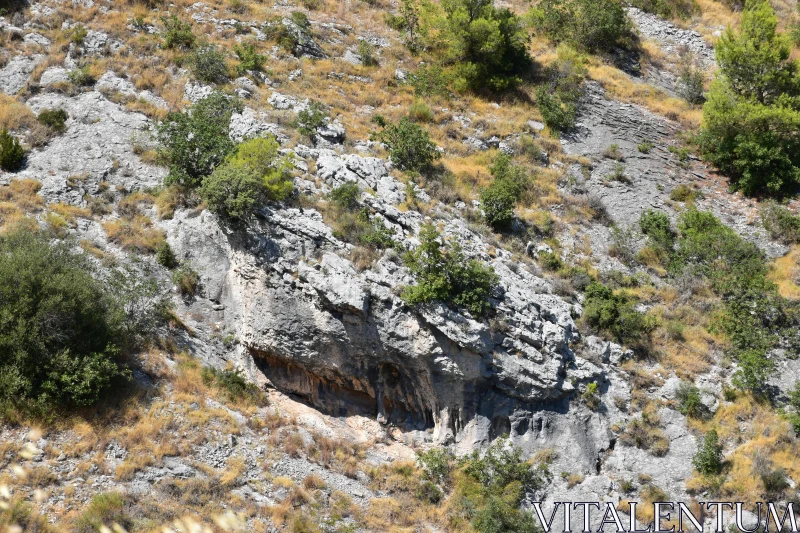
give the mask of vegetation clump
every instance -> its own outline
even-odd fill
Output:
[[[490,172],[494,178],[491,184],[483,190],[480,197],[482,210],[487,223],[494,229],[501,232],[510,231],[514,219],[514,207],[521,198],[524,191],[528,184],[528,179],[524,169],[512,163],[511,157],[506,154],[500,154],[490,168]]]
[[[717,475],[721,473],[723,465],[722,456],[722,446],[719,442],[718,432],[712,428],[704,437],[702,446],[698,450],[692,461],[695,470],[704,475]]]
[[[421,172],[429,171],[434,162],[441,158],[441,154],[434,142],[430,140],[429,134],[422,128],[405,117],[395,124],[389,124],[382,130],[375,135],[376,140],[384,143],[389,151],[392,162],[400,169]]]
[[[458,242],[446,247],[440,242],[441,234],[431,225],[424,225],[420,232],[420,246],[404,255],[404,262],[416,277],[417,281],[415,285],[405,287],[401,295],[405,301],[413,305],[437,301],[464,308],[477,317],[485,316],[492,307],[489,299],[498,279],[493,269],[483,265],[479,261],[466,259]]]
[[[62,109],[43,109],[37,117],[38,122],[50,128],[54,131],[60,133],[66,131],[66,122],[69,117],[68,113]]]
[[[241,111],[243,107],[238,99],[220,92],[214,92],[195,104],[189,112],[171,112],[159,126],[157,134],[161,145],[161,155],[169,166],[169,173],[165,181],[166,185],[175,184],[191,187],[197,187],[202,183],[202,179],[207,176],[234,151],[236,145],[229,137],[230,120],[233,114]]]
[[[187,62],[196,79],[206,83],[222,83],[227,79],[228,71],[225,61],[225,55],[217,45],[211,44],[207,44],[195,48],[189,56]]]
[[[193,47],[195,43],[196,38],[193,34],[191,24],[180,20],[176,15],[172,15],[160,17],[164,27],[163,40],[163,47],[167,49],[181,49],[185,50]]]
[[[800,137],[796,134],[800,126],[800,73],[797,62],[790,58],[792,47],[788,36],[777,32],[777,18],[768,0],[746,0],[739,31],[728,28],[715,45],[716,56],[720,69],[703,109],[703,121],[699,141],[705,157],[731,178],[731,187],[748,195],[762,194],[781,195],[794,192],[800,183]]]
[[[200,194],[211,210],[222,217],[232,221],[246,219],[252,214],[257,206],[267,201],[283,201],[293,192],[293,181],[291,173],[291,164],[286,158],[279,156],[277,141],[270,137],[251,139],[240,144],[232,155],[209,176],[203,179]]]
[[[619,291],[615,291],[599,282],[594,281],[586,288],[583,319],[586,323],[597,330],[610,335],[618,341],[636,347],[646,344],[650,334],[657,324],[656,319],[635,309],[635,301],[624,293]]]
[[[535,28],[556,43],[565,43],[591,53],[611,52],[615,49],[630,46],[632,38],[632,27],[622,3],[617,0],[541,0],[531,11],[531,19]]]
[[[449,70],[454,88],[457,92],[468,91],[478,92],[507,90],[518,86],[522,81],[522,75],[533,65],[527,50],[528,34],[522,20],[507,8],[499,8],[490,0],[473,1],[467,0],[445,0],[441,5],[443,13],[428,18],[428,35],[436,35],[436,40],[428,43],[431,52],[441,57],[440,63]]]
[[[45,234],[20,227],[0,237],[0,316],[5,317],[0,323],[0,407],[6,416],[14,410],[37,416],[49,416],[55,409],[91,405],[113,390],[114,385],[127,379],[128,373],[119,356],[137,333],[147,333],[138,326],[147,324],[146,316],[160,312],[147,302],[154,297],[149,285],[134,283],[131,274],[105,281],[99,280],[92,264],[85,256],[75,253],[65,244],[51,244]]]
[[[25,158],[25,152],[18,139],[5,130],[0,131],[0,169],[11,172],[18,170],[21,168]]]

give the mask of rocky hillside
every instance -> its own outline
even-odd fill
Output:
[[[8,258],[34,240],[67,255],[42,255],[41,267],[74,255],[98,283],[97,294],[121,294],[113,280],[124,276],[120,329],[110,329],[112,378],[96,366],[77,377],[37,377],[15,390],[24,350],[11,343],[25,334],[3,324],[0,381],[3,385],[0,455],[0,526],[12,531],[128,531],[254,531],[531,531],[530,501],[611,501],[624,517],[630,501],[798,501],[800,476],[800,367],[797,363],[799,223],[791,200],[783,205],[733,192],[730,178],[702,159],[697,139],[707,91],[718,68],[713,45],[741,13],[729,2],[699,1],[687,12],[664,13],[646,1],[620,7],[620,40],[596,46],[548,33],[547,2],[480,4],[472,20],[517,20],[499,61],[454,56],[447,39],[459,8],[404,0],[282,1],[34,0],[0,7],[0,147],[9,155],[0,176],[0,252]],[[16,259],[0,265],[8,290],[29,273]],[[720,445],[712,468],[697,460],[714,434]],[[65,326],[45,313],[34,321],[49,332]],[[795,6],[776,3],[783,31]],[[515,467],[499,480],[498,463]]]

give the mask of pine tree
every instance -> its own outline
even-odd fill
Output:
[[[790,59],[791,43],[788,37],[777,32],[777,18],[768,0],[748,0],[743,12],[740,30],[736,32],[729,28],[716,45],[716,55],[720,68],[719,74],[712,86],[705,106],[700,142],[704,155],[722,171],[730,176],[732,188],[741,190],[750,196],[757,193],[785,194],[794,191],[800,183],[800,79],[797,62]]]

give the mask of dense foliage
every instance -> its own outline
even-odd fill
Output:
[[[127,342],[153,328],[154,310],[152,300],[154,295],[145,282],[139,282],[127,275],[121,279],[101,281],[94,276],[94,269],[85,256],[75,253],[65,244],[51,244],[46,235],[26,229],[19,229],[0,237],[0,406],[5,413],[15,409],[43,416],[59,407],[92,405],[112,389],[113,384],[126,377],[127,372],[118,359]]]
[[[57,132],[62,132],[66,130],[66,122],[69,117],[68,113],[62,109],[43,109],[36,118],[39,122]]]
[[[531,19],[535,28],[553,41],[559,43],[565,43],[589,52],[610,52],[619,47],[626,47],[630,42],[632,31],[631,26],[622,3],[617,0],[541,0],[531,11]]]
[[[656,322],[654,318],[636,310],[634,306],[635,300],[622,292],[616,291],[594,280],[586,289],[584,307],[583,318],[587,324],[601,332],[607,333],[620,342],[636,347],[647,343],[649,333],[655,328]]]
[[[237,99],[219,92],[215,92],[198,102],[187,112],[171,112],[158,127],[158,138],[161,144],[161,154],[169,165],[169,174],[165,180],[167,184],[179,184],[191,187],[199,186],[203,178],[211,173],[235,148],[235,143],[229,138],[230,116],[242,110],[242,105]]]
[[[225,60],[225,54],[217,45],[211,44],[207,44],[195,48],[189,56],[187,60],[188,65],[196,79],[206,83],[223,83],[227,78],[228,72]]]
[[[458,243],[445,247],[441,242],[441,235],[432,225],[425,225],[420,232],[420,246],[406,253],[404,260],[409,269],[415,274],[417,281],[415,285],[405,287],[401,295],[409,304],[419,304],[435,301],[452,304],[467,309],[476,317],[485,315],[491,308],[490,297],[498,278],[493,269],[475,260],[466,260]]]
[[[514,218],[514,208],[528,184],[525,170],[521,167],[512,163],[510,156],[501,153],[489,169],[494,179],[490,185],[481,192],[480,200],[485,219],[490,226],[497,231],[507,231],[511,229]]]
[[[16,171],[22,166],[25,156],[25,152],[18,139],[3,129],[0,133],[0,169],[7,171]]]
[[[432,46],[443,64],[449,67],[454,77],[454,89],[458,91],[468,91],[482,92],[486,90],[497,91],[513,88],[521,82],[521,78],[533,63],[527,52],[528,34],[521,20],[507,8],[497,8],[491,0],[444,0],[441,5],[444,15],[430,18],[431,30],[435,30],[436,39]]]
[[[278,156],[278,142],[271,138],[255,138],[241,143],[225,163],[215,169],[213,173],[203,180],[200,194],[211,210],[223,217],[234,220],[247,218],[252,214],[256,206],[266,201],[280,201],[286,199],[293,191],[293,180],[290,172],[291,164],[286,158]]]
[[[721,473],[723,464],[722,461],[722,447],[719,443],[717,431],[712,429],[705,435],[702,446],[699,449],[692,462],[695,469],[703,475],[715,475]]]
[[[429,170],[435,161],[441,158],[441,154],[435,144],[430,139],[428,132],[418,125],[412,122],[405,117],[395,124],[389,124],[381,131],[374,135],[376,139],[385,144],[389,152],[392,163],[402,170],[408,170],[422,172]]]
[[[728,29],[714,46],[720,69],[705,104],[700,144],[706,158],[731,177],[731,186],[749,195],[758,193],[783,194],[794,191],[800,183],[800,97],[800,78],[797,61],[790,59],[792,46],[789,38],[777,32],[777,18],[768,0],[748,0],[743,11],[739,31]]]
[[[556,60],[544,71],[545,83],[536,88],[535,93],[536,103],[546,125],[556,133],[570,129],[574,126],[577,116],[577,104],[586,74],[586,69],[584,65],[584,58],[573,49],[565,45],[558,46]]]

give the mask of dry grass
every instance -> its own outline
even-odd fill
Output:
[[[775,260],[772,268],[769,274],[768,278],[777,285],[780,295],[786,298],[794,300],[800,299],[800,286],[797,285],[797,281],[800,276],[800,269],[797,264],[800,264],[800,245],[794,245],[787,254]]]
[[[152,223],[146,216],[138,215],[131,220],[120,219],[103,223],[103,226],[109,239],[127,251],[143,253],[154,253],[160,244],[164,242],[165,238],[165,234],[162,230],[152,227]]]
[[[38,123],[36,117],[28,107],[11,96],[0,94],[0,130],[6,129],[10,131],[16,131],[33,127]]]
[[[24,179],[20,180],[12,180],[8,185],[0,186],[0,202],[9,202],[14,204],[25,212],[30,212],[39,211],[44,205],[44,200],[38,193],[42,186],[40,182],[32,179]]]

